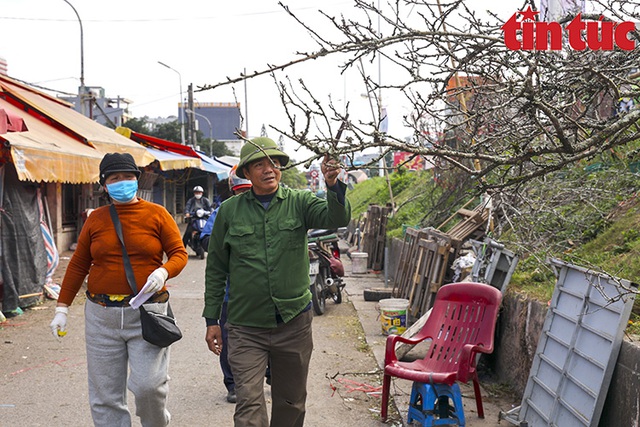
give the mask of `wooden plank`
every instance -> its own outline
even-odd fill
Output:
[[[409,299],[410,295],[410,288],[412,281],[412,277],[416,267],[416,262],[419,255],[417,245],[419,238],[417,234],[412,236],[410,241],[409,246],[406,257],[407,261],[405,274],[404,274],[401,293],[399,294],[401,298]]]
[[[455,258],[455,254],[459,251],[462,242],[454,239],[449,235],[438,230],[434,229],[427,229],[428,238],[438,243],[438,259],[433,271],[433,275],[431,280],[433,287],[432,291],[436,293],[438,288],[444,284],[451,264]]]
[[[386,236],[388,216],[391,211],[391,209],[387,207],[381,207],[376,223],[376,236],[372,252],[369,257],[369,268],[375,271],[381,271],[384,265],[384,252],[386,241]]]
[[[473,212],[476,212],[480,219],[477,221],[470,217],[467,217],[452,227],[452,229],[448,231],[448,234],[457,239],[463,241],[468,239],[470,235],[483,226],[487,222],[489,213],[487,208],[486,210],[482,204],[476,207]]]
[[[443,223],[441,223],[437,228],[437,229],[441,229],[452,220],[457,216],[457,212],[448,217]],[[465,203],[462,207],[462,208],[466,208],[468,206],[472,203],[474,199],[471,199]]]
[[[380,229],[381,211],[380,207],[376,205],[370,205],[368,210],[369,224],[368,233],[369,231],[368,254],[369,254],[368,261],[368,268],[372,270],[375,263],[376,265],[379,255],[378,243]]]
[[[387,220],[388,216],[391,211],[390,207],[382,207],[378,205],[371,204],[365,214],[365,220],[362,225],[361,229],[363,232],[361,251],[368,253],[368,261],[367,268],[378,271],[383,268],[384,260],[384,251],[386,240],[386,234]]]
[[[458,215],[459,214],[467,218],[465,218],[466,221],[470,220],[475,222],[478,223],[482,222],[482,216],[479,212],[472,210],[462,209],[462,208],[457,211]]]

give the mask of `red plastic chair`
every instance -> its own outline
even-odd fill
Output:
[[[439,384],[451,386],[458,382],[466,383],[473,380],[476,403],[479,418],[484,418],[484,414],[476,368],[476,353],[492,353],[494,344],[494,332],[502,295],[499,290],[489,285],[478,283],[454,283],[442,286],[437,293],[431,313],[422,329],[412,339],[396,335],[387,336],[382,397],[381,419],[386,422],[391,377],[401,378],[420,383],[435,385]],[[395,351],[397,343],[417,344],[426,340],[432,340],[425,358],[411,362],[398,361]]]

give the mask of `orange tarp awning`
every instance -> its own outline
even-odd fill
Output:
[[[7,141],[10,145],[10,151],[19,179],[37,182],[60,182],[77,184],[98,182],[99,166],[103,154],[97,150],[56,129],[48,124],[30,115],[0,98],[0,107],[13,116],[21,118],[28,131],[16,132],[9,132],[0,134],[0,141]]]
[[[8,77],[0,75],[0,89],[9,93],[25,104],[80,136],[86,143],[95,148],[103,154],[110,152],[126,152],[132,155],[139,166],[146,166],[155,160],[144,147],[108,128],[73,110],[67,102],[62,102],[14,81]]]

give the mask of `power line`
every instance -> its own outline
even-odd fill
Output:
[[[119,23],[154,22],[172,22],[187,21],[226,20],[233,17],[257,16],[277,14],[286,14],[286,11],[280,9],[278,10],[240,13],[228,15],[222,15],[202,17],[193,16],[182,18],[177,18],[173,17],[167,18],[140,18],[118,19],[83,19],[83,22],[104,23]],[[75,20],[63,18],[58,19],[52,18],[36,18],[10,17],[0,16],[0,20],[34,21],[35,22],[75,22]],[[309,10],[318,10],[318,6],[308,6],[310,7],[290,8],[294,12]],[[338,6],[344,4],[351,4],[351,1],[342,1],[329,5],[324,5],[324,7]]]
[[[77,96],[77,94],[76,93],[72,93],[61,91],[62,90],[53,89],[25,81],[14,77],[10,78],[14,80],[32,87],[57,93],[70,96]]]

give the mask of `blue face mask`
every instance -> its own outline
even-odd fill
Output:
[[[123,180],[111,184],[107,184],[106,187],[108,191],[109,196],[116,201],[121,203],[125,203],[131,201],[136,195],[138,188],[138,180]]]

